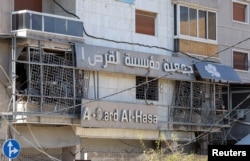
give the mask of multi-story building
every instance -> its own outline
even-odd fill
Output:
[[[222,63],[227,65],[232,66],[239,76],[242,82],[235,83],[230,85],[230,91],[228,97],[229,102],[224,105],[228,106],[231,109],[235,109],[232,113],[232,126],[230,129],[226,130],[228,143],[233,144],[249,134],[249,118],[250,116],[248,111],[250,102],[249,97],[249,84],[250,80],[249,69],[249,39],[250,35],[249,22],[249,5],[250,5],[248,0],[229,0],[224,2],[218,1],[220,13],[219,18],[218,25],[219,49],[220,51],[219,56]]]
[[[237,83],[241,81],[237,74],[229,64],[223,65],[219,63],[218,49],[223,47],[219,37],[222,27],[218,25],[220,8],[217,0],[174,0],[170,1],[162,0],[153,1],[149,0],[45,0],[1,0],[2,8],[0,12],[3,22],[0,27],[1,39],[1,99],[1,110],[2,114],[1,139],[14,138],[20,142],[22,149],[18,160],[32,160],[32,158],[49,160],[53,157],[62,160],[100,160],[104,159],[123,160],[142,160],[142,154],[145,146],[149,148],[155,147],[155,140],[164,139],[171,142],[177,137],[179,144],[184,144],[183,149],[193,151],[206,151],[207,144],[216,142],[214,135],[222,137],[222,128],[231,126],[225,113],[229,108],[230,86],[232,82]]]
[[[230,129],[232,122],[231,116],[233,107],[231,97],[230,97],[233,84],[240,84],[242,81],[231,65],[223,60],[228,58],[222,55],[226,49],[222,48],[223,40],[230,40],[230,33],[225,37],[225,33],[220,25],[229,26],[229,24],[225,25],[221,20],[229,17],[227,13],[223,11],[229,7],[222,2],[214,1],[201,1],[197,0],[193,1],[186,0],[188,1],[173,1],[176,15],[174,45],[176,50],[180,52],[184,52],[196,58],[194,65],[197,72],[196,79],[202,81],[197,86],[196,82],[191,82],[189,86],[191,90],[189,91],[191,99],[191,104],[180,104],[183,106],[187,106],[191,105],[191,111],[197,108],[201,110],[202,119],[208,117],[213,120],[208,119],[204,126],[208,125],[205,131],[210,133],[206,135],[203,132],[197,131],[195,133],[201,149],[205,150],[208,144],[227,144],[227,129]],[[215,122],[216,117],[209,112],[214,112],[218,117]],[[230,44],[236,46],[238,42],[236,40],[235,44]],[[221,123],[225,126],[216,126]],[[209,111],[212,109],[218,109],[215,111]],[[183,100],[183,97],[178,96],[181,100]],[[210,132],[217,129],[217,132]],[[213,125],[209,124],[210,120]],[[231,46],[227,48],[231,50]],[[194,113],[191,114],[194,118]],[[228,1],[224,3],[229,3]]]

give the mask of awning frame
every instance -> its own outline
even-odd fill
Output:
[[[231,82],[240,83],[242,82],[236,71],[230,66],[225,65],[216,63],[206,62],[201,62],[203,61],[194,63],[195,66],[200,76],[205,79],[209,79],[217,81],[227,82]]]

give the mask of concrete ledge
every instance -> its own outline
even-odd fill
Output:
[[[137,130],[127,129],[123,129],[99,128],[85,128],[77,127],[76,130],[76,135],[80,136],[78,137],[89,138],[103,138],[122,139],[134,139],[151,140],[155,140],[159,139],[159,131],[157,130]]]

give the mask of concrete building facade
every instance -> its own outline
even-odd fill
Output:
[[[108,160],[143,160],[143,154],[144,148],[155,148],[155,141],[163,138],[171,144],[178,137],[178,144],[183,145],[184,150],[200,153],[206,153],[208,144],[225,143],[224,129],[231,127],[231,121],[226,112],[232,108],[230,98],[232,85],[240,83],[245,76],[240,70],[237,74],[228,60],[224,59],[223,53],[216,53],[235,42],[225,43],[229,38],[222,38],[226,32],[224,24],[219,19],[223,19],[222,11],[226,10],[226,5],[222,5],[216,0],[174,0],[170,1],[162,0],[63,0],[0,0],[1,6],[0,14],[4,23],[0,24],[1,68],[1,132],[1,146],[6,139],[13,138],[19,141],[22,149],[18,160],[25,160],[87,160],[97,161]],[[162,148],[168,149],[163,141]],[[1,160],[8,159],[1,154]],[[239,4],[248,4],[243,1]]]
[[[219,49],[224,52],[220,52],[219,56],[222,63],[228,65],[232,66],[238,74],[241,79],[240,83],[231,84],[230,91],[228,99],[230,100],[227,106],[231,109],[236,109],[232,114],[232,121],[233,119],[232,127],[225,131],[228,133],[227,137],[228,143],[234,144],[249,134],[249,114],[248,110],[249,106],[249,30],[249,1],[239,0],[234,0],[230,1],[226,1],[225,3],[218,1],[220,8],[220,12],[219,19],[222,21],[218,21]]]

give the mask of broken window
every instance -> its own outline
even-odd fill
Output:
[[[222,116],[225,104],[227,100],[223,100],[223,92],[222,94],[223,85],[221,84],[212,83],[207,81],[202,82],[200,81],[195,82],[181,81],[177,81],[176,86],[173,104],[171,113],[173,118],[173,121],[176,122],[196,124],[212,124],[218,120],[215,120]]]
[[[84,98],[84,70],[75,69],[74,54],[72,51],[63,51],[47,49],[33,48],[25,48],[21,53],[17,60],[16,69],[17,77],[16,82],[16,87],[18,91],[19,98],[26,98],[26,101],[34,103],[40,105],[40,110],[45,111],[59,111],[57,112],[65,111],[70,113],[74,113],[81,110],[78,109],[82,106],[75,106],[80,105],[82,97]]]

